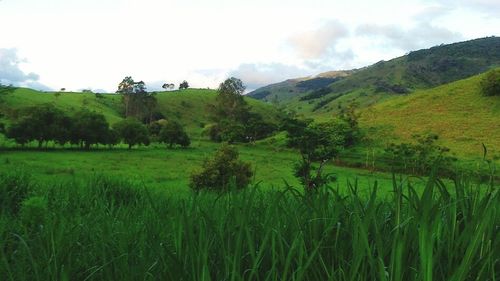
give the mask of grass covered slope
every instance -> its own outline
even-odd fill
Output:
[[[15,118],[19,109],[35,105],[47,103],[51,103],[62,110],[71,113],[79,110],[83,108],[103,114],[111,125],[123,119],[122,110],[121,96],[116,94],[102,94],[98,95],[91,93],[49,93],[23,88],[17,88],[12,91],[2,93],[0,100],[0,112],[3,116],[0,121],[8,123],[10,119]],[[188,131],[197,133],[201,132],[203,126],[210,122],[207,110],[207,106],[214,102],[218,91],[205,89],[188,89],[179,91],[160,92],[156,95],[158,102],[157,110],[161,113],[168,119],[172,119],[180,122],[187,127]],[[264,119],[272,122],[276,120],[278,112],[273,106],[250,98],[246,98],[253,111],[262,115]]]
[[[486,144],[490,154],[500,158],[500,97],[486,97],[481,95],[479,84],[484,75],[479,75],[468,79],[462,80],[428,90],[418,91],[412,94],[394,98],[373,106],[362,111],[360,125],[366,129],[370,129],[375,133],[371,137],[382,142],[405,141],[409,140],[413,134],[428,132],[437,133],[440,137],[443,145],[449,147],[452,151],[462,155],[479,156],[483,153],[482,143]]]
[[[102,95],[99,97],[92,93],[47,93],[25,88],[15,88],[12,92],[4,93],[1,98],[0,107],[0,112],[8,119],[15,117],[17,111],[23,108],[46,103],[51,103],[60,109],[67,112],[74,112],[83,108],[86,108],[103,114],[110,123],[114,123],[121,120],[120,113],[120,100],[118,96],[114,95]]]

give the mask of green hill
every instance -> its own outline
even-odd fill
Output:
[[[382,146],[390,142],[406,141],[410,140],[413,134],[428,132],[436,133],[440,136],[442,144],[448,147],[459,155],[476,157],[482,156],[483,150],[482,143],[486,145],[489,151],[489,155],[500,159],[500,97],[483,97],[480,92],[479,84],[484,74],[426,90],[420,90],[410,95],[401,96],[385,101],[363,110],[360,120],[360,125],[369,132],[369,136],[379,142]]]
[[[112,124],[122,119],[121,111],[121,96],[114,94],[72,93],[46,93],[24,88],[17,88],[7,92],[3,92],[0,96],[0,122],[7,123],[13,118],[15,118],[19,109],[38,104],[51,103],[63,110],[69,112],[73,112],[82,108],[86,108],[103,114],[110,123]],[[157,110],[161,113],[168,119],[174,119],[184,124],[191,133],[199,133],[205,124],[209,123],[206,109],[207,105],[213,102],[216,96],[216,90],[198,89],[188,89],[180,91],[160,92],[157,94],[158,106]],[[273,106],[250,98],[246,98],[253,111],[263,115],[265,120],[276,120],[278,113]]]
[[[248,95],[258,99],[270,100],[266,97],[277,96],[282,103],[289,108],[304,113],[309,113],[313,112],[324,113],[335,111],[340,104],[344,104],[355,100],[363,107],[367,107],[399,95],[414,92],[421,89],[427,89],[476,75],[484,72],[494,67],[500,66],[500,37],[490,37],[446,45],[442,45],[423,50],[412,52],[407,55],[388,61],[381,61],[371,66],[345,73],[341,76],[337,76],[327,87],[307,88],[301,92],[292,95],[283,93],[297,87],[298,83],[305,83],[309,80],[302,80],[293,84],[276,84],[272,87],[258,89]],[[265,99],[262,94],[263,90],[268,92]],[[311,82],[318,78],[313,78]]]

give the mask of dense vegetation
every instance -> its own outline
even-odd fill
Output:
[[[338,189],[325,189],[319,193],[305,196],[293,189],[261,192],[254,188],[222,196],[203,193],[180,197],[165,196],[122,179],[96,176],[83,182],[74,181],[45,186],[38,184],[23,173],[11,172],[0,175],[0,198],[10,204],[3,204],[0,216],[0,274],[6,280],[224,280],[471,280],[493,280],[498,275],[499,243],[497,232],[499,195],[497,186],[492,183],[483,187],[472,185],[465,179],[457,180],[451,190],[431,175],[424,190],[417,190],[412,186],[394,179],[390,197],[380,197],[375,183],[368,194],[361,194],[355,182]]]

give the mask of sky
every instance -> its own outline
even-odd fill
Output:
[[[164,83],[179,83],[186,79],[193,88],[215,88],[227,77],[241,78],[249,90],[291,78],[311,76],[327,71],[358,68],[403,55],[411,51],[443,44],[490,36],[500,36],[500,1],[496,0],[388,0],[380,1],[358,0],[340,1],[332,0],[107,0],[0,0],[0,83],[46,90],[58,90],[62,88],[75,91],[89,89],[99,92],[115,92],[118,84],[125,76],[132,76],[135,81],[144,81],[150,91],[159,90]]]

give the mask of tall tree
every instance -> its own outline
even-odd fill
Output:
[[[135,116],[140,119],[148,115],[146,111],[146,99],[150,98],[146,88],[146,84],[142,81],[136,82],[129,76],[127,76],[119,83],[117,93],[120,93],[122,96],[122,102],[124,103],[125,111],[125,117]]]
[[[211,139],[217,141],[226,141],[230,142],[239,141],[248,141],[251,136],[247,135],[247,122],[251,116],[250,112],[250,108],[242,95],[245,91],[245,87],[240,79],[232,77],[221,83],[218,89],[218,94],[215,100],[215,104],[209,105],[209,110],[211,115],[211,119],[214,123],[209,129],[208,133],[209,133]]]

